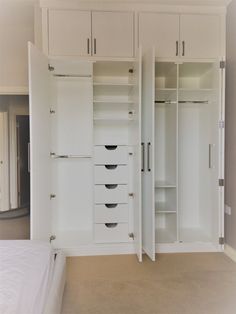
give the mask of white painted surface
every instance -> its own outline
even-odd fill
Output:
[[[100,166],[95,166],[94,181],[95,184],[128,184],[128,167],[124,165],[102,165]]]
[[[1,1],[0,20],[0,40],[1,44],[0,55],[0,69],[1,73],[0,82],[0,94],[27,94],[28,88],[28,74],[27,51],[27,41],[34,41],[34,11],[33,2],[9,1]]]
[[[142,62],[143,62],[142,95],[142,138],[144,153],[143,167],[142,178],[142,229],[143,249],[148,256],[153,260],[155,260],[155,227],[154,188],[155,163],[154,154],[155,149],[154,126],[155,122],[154,121],[155,117],[154,113],[155,89],[155,56],[154,49],[152,49],[145,53],[144,54]],[[151,171],[148,171],[147,166],[147,144],[151,142],[150,163]]]
[[[49,241],[51,234],[51,224],[52,222],[50,197],[51,189],[51,168],[50,151],[51,147],[50,124],[50,92],[51,88],[50,77],[50,73],[48,70],[48,59],[38,50],[31,44],[29,44],[29,74],[30,126],[30,157],[31,163],[30,167],[31,171],[31,239],[36,240],[42,240]]]
[[[187,58],[219,58],[221,53],[220,46],[220,17],[215,15],[190,15],[192,14],[184,15],[184,14],[180,16],[180,45],[185,44],[184,51],[182,46],[181,49],[181,55]]]
[[[129,217],[129,211],[128,204],[98,204],[100,205],[95,205],[94,212],[95,210],[95,223],[128,223]]]
[[[128,151],[127,146],[108,145],[104,146],[95,146],[94,149],[94,161],[96,165],[100,165],[109,164],[113,165],[115,164],[120,165],[124,164],[123,165],[127,164],[128,160]]]
[[[153,47],[155,47],[155,53],[156,57],[161,58],[171,58],[176,57],[179,48],[176,48],[176,41],[179,45],[179,15],[175,14],[148,13],[147,13],[139,13],[139,43],[143,48],[144,50],[149,49],[149,50]]]
[[[95,203],[97,204],[116,203],[127,203],[128,201],[128,189],[127,185],[96,185],[95,188]]]
[[[128,232],[128,224],[122,223],[119,223],[115,224],[95,224],[95,242],[98,243],[113,243],[117,242],[118,243],[127,242],[129,241]]]
[[[54,56],[87,56],[91,54],[91,11],[65,10],[49,10],[48,17],[48,29],[49,55]]]
[[[9,166],[8,162],[9,158],[8,135],[8,113],[6,112],[0,112],[0,211],[6,211],[10,209],[9,180]]]
[[[133,57],[133,34],[134,16],[133,12],[92,12],[92,27],[93,49],[93,55],[99,57],[101,56],[106,57]]]

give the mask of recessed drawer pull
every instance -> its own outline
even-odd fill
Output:
[[[105,165],[105,168],[109,170],[113,170],[117,168],[117,165]]]
[[[105,223],[105,226],[108,228],[116,228],[118,224],[119,223]]]
[[[117,148],[117,146],[113,145],[107,145],[104,147],[108,150],[116,150]]]
[[[118,186],[118,184],[107,184],[104,186],[108,189],[116,189]]]
[[[117,207],[118,204],[106,204],[104,205],[108,208],[113,208]]]

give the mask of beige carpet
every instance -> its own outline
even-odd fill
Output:
[[[4,240],[23,239],[29,239],[30,237],[30,220],[29,216],[25,216],[27,217],[23,217],[15,219],[4,220],[0,220],[0,240]]]
[[[146,258],[142,264],[137,262],[135,256],[77,257],[67,259],[67,283],[64,296],[62,314],[236,314],[236,264],[229,259],[223,254],[218,253],[208,254],[166,254],[158,255],[158,261],[154,263]]]

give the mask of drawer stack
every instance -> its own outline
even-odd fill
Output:
[[[94,193],[95,206],[94,204],[95,230],[95,243],[109,243],[128,242],[129,238],[128,235],[129,231],[128,224],[128,179],[128,146],[116,146],[108,145],[106,146],[95,146],[94,157],[95,166],[94,173],[95,188]]]

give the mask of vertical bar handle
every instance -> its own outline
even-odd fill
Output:
[[[28,143],[28,173],[30,173],[30,143]]]
[[[213,144],[209,144],[209,169],[212,169],[213,167],[213,163],[212,159],[213,155],[213,147],[214,145]]]
[[[145,146],[143,142],[141,143],[142,149],[142,163],[141,161],[142,165],[141,171],[144,172],[145,168]]]
[[[94,38],[94,54],[96,54],[96,38]]]
[[[179,43],[180,42],[176,41],[176,56],[180,55],[179,54]]]
[[[182,56],[185,56],[185,41],[182,41]]]
[[[91,39],[87,38],[87,54],[90,55],[90,40]]]
[[[150,163],[150,148],[151,144],[150,141],[147,145],[147,171],[150,172],[151,172]]]

